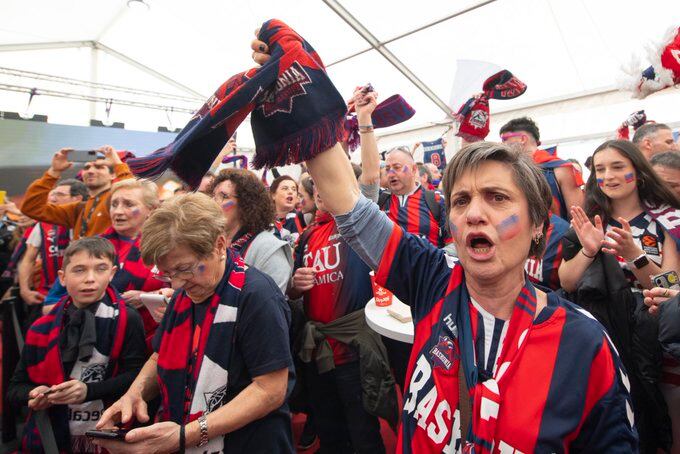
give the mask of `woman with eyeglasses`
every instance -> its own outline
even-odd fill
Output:
[[[242,256],[247,265],[255,267],[272,278],[283,292],[285,292],[292,272],[293,264],[292,251],[287,242],[277,238],[270,230],[274,221],[274,209],[267,190],[261,181],[250,171],[243,169],[223,169],[214,179],[207,191],[221,207],[226,223],[227,246]]]
[[[292,385],[292,365],[288,331],[290,312],[285,298],[272,279],[253,267],[248,267],[240,256],[229,248],[225,231],[226,221],[220,206],[204,194],[196,193],[172,198],[152,213],[144,225],[141,248],[144,262],[155,265],[177,290],[170,303],[153,342],[154,352],[124,396],[103,413],[97,428],[149,421],[146,402],[161,394],[162,410],[156,424],[128,431],[124,441],[95,440],[98,444],[112,453],[240,452],[293,453],[290,416],[285,398]]]

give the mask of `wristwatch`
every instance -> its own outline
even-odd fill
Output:
[[[208,437],[208,429],[207,420],[205,414],[202,414],[197,420],[200,430],[200,438],[197,447],[201,447],[207,445],[209,440]]]
[[[650,263],[648,258],[646,254],[644,253],[643,253],[631,262],[628,262],[636,269],[640,269],[644,267]]]

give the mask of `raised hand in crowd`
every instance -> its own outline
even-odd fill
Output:
[[[41,385],[32,389],[29,394],[28,406],[31,410],[36,411],[42,410],[48,408],[52,405],[47,398],[48,396],[43,394],[51,389],[47,386]]]
[[[594,216],[594,225],[587,216],[584,210],[578,206],[572,206],[571,210],[572,218],[571,224],[582,246],[583,253],[590,257],[596,256],[602,246],[602,243],[605,237],[602,221],[599,215]]]
[[[619,217],[618,220],[621,224],[623,228],[615,227],[605,235],[607,239],[602,241],[602,249],[603,251],[623,258],[629,262],[634,260],[644,252],[634,243],[630,225],[624,218]]]
[[[60,177],[62,172],[72,167],[74,162],[69,161],[68,157],[69,153],[74,150],[71,148],[62,148],[53,155],[50,168],[48,169],[48,173],[52,176],[56,178]]]
[[[9,213],[10,214],[17,215],[17,216],[21,215],[21,212],[14,202],[8,201],[6,202],[8,203],[0,204],[0,217],[2,217]]]
[[[660,305],[669,299],[674,297],[680,294],[680,290],[670,289],[662,287],[655,287],[649,290],[643,290],[644,300],[644,304],[649,307],[649,313],[653,315],[657,315],[660,309]]]
[[[83,382],[79,380],[70,380],[51,387],[52,392],[47,397],[49,403],[54,405],[63,404],[79,404],[85,401],[87,393],[87,385]]]
[[[113,147],[109,145],[104,145],[97,150],[103,153],[105,158],[111,165],[115,167],[115,166],[123,163],[120,157]]]

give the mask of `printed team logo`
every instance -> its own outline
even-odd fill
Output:
[[[441,159],[439,154],[437,153],[433,153],[431,156],[431,163],[435,165],[437,168],[441,167]]]
[[[103,381],[105,376],[106,368],[106,364],[95,364],[88,366],[84,367],[82,371],[80,380],[84,383],[89,383]]]
[[[303,86],[312,82],[308,74],[300,64],[296,61],[285,71],[279,77],[274,88],[265,94],[261,106],[262,112],[265,117],[269,117],[278,112],[290,114],[292,110],[295,97],[308,94]]]
[[[659,251],[657,238],[653,235],[643,235],[641,238],[641,242],[643,247],[643,251],[647,254],[654,255],[659,255]]]
[[[439,341],[430,351],[431,359],[434,363],[435,367],[440,367],[446,370],[450,370],[453,364],[453,361],[459,357],[455,344],[448,336],[439,336]]]
[[[218,408],[221,407],[226,397],[227,385],[224,385],[211,392],[204,393],[204,397],[206,402],[206,406],[207,408],[206,413],[209,413]]]
[[[478,129],[485,128],[488,122],[488,113],[482,110],[475,110],[471,112],[470,120],[470,124],[474,127]]]

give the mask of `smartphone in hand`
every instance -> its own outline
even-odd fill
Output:
[[[100,151],[96,150],[74,150],[69,153],[68,157],[69,161],[74,162],[85,163],[94,161],[98,159],[102,159],[105,157]]]
[[[110,428],[112,429],[89,430],[85,432],[86,437],[95,438],[111,440],[119,440],[124,441],[126,435],[129,431],[129,429]]]
[[[671,270],[667,272],[661,273],[650,277],[655,286],[669,289],[680,290],[680,279],[676,271]]]

